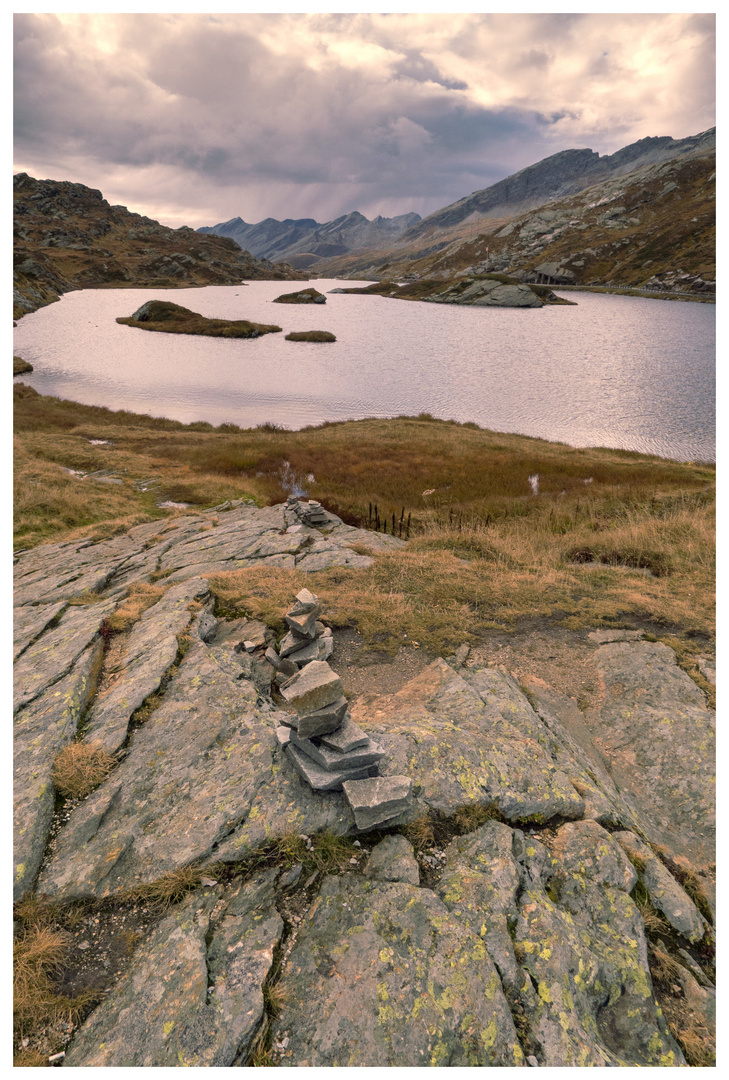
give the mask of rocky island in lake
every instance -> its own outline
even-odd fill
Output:
[[[462,276],[446,280],[440,279],[426,279],[400,284],[393,281],[380,281],[363,288],[336,288],[332,293],[348,293],[392,297],[400,299],[482,307],[540,308],[548,304],[569,304],[573,302],[557,296],[549,287],[521,283],[516,279],[503,274],[487,273]]]
[[[313,287],[290,293],[284,294],[274,299],[274,303],[297,304],[322,304],[326,303],[326,297]]]

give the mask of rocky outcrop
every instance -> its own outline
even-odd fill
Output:
[[[276,298],[272,302],[290,304],[322,304],[326,303],[326,297],[317,290],[313,288],[309,288],[291,293],[283,294]]]
[[[707,958],[714,932],[704,902],[689,897],[678,867],[692,865],[692,896],[713,864],[711,717],[695,684],[676,666],[671,649],[620,632],[593,634],[592,662],[605,690],[589,713],[537,681],[524,690],[504,669],[436,659],[394,695],[361,695],[349,709],[340,678],[324,659],[293,663],[292,679],[276,679],[288,659],[330,641],[315,593],[301,589],[278,642],[264,624],[215,616],[209,580],[223,567],[361,565],[349,546],[361,536],[320,506],[293,501],[263,510],[245,505],[143,525],[109,541],[49,545],[17,556],[16,679],[16,896],[43,895],[57,904],[121,903],[165,877],[193,870],[186,897],[151,923],[124,970],[72,1038],[63,1064],[76,1067],[277,1065],[281,1067],[564,1066],[682,1066],[686,1058],[665,1023],[678,994],[692,1022],[708,1033],[715,1001]],[[71,740],[100,742],[117,755],[114,769],[98,787],[54,818],[53,761]],[[160,596],[105,654],[111,615],[132,584],[156,577]],[[671,965],[671,1000],[663,1010],[656,957]],[[349,838],[346,858],[327,864],[318,855]],[[385,550],[403,542],[368,532],[367,540]],[[338,783],[312,785],[313,768]]]
[[[501,307],[538,308],[544,306],[542,301],[528,285],[518,284],[504,284],[496,280],[487,278],[479,280],[466,279],[439,292],[424,298],[431,302],[483,307]]]
[[[300,280],[306,277],[283,263],[274,264],[242,250],[235,241],[223,236],[204,236],[187,227],[172,229],[120,206],[110,206],[98,190],[66,181],[40,180],[21,173],[14,175],[14,318],[49,303],[68,290],[106,285],[156,286],[238,284],[244,279]]]
[[[364,288],[336,288],[331,293],[378,295],[407,300],[484,307],[537,308],[550,304],[568,304],[573,303],[555,295],[552,290],[542,285],[525,285],[515,278],[505,275],[474,271],[474,273],[448,280],[428,279],[400,284],[390,281],[383,281]]]

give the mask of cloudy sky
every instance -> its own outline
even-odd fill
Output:
[[[579,146],[607,153],[652,134],[687,137],[715,124],[715,16],[711,14],[89,14],[15,14],[15,169],[42,178],[78,181],[101,190],[106,198],[171,225],[211,225],[239,215],[251,223],[266,217],[313,217],[322,222],[357,208],[369,217],[418,211],[422,216],[558,151]]]

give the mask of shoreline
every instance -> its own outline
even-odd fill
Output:
[[[557,448],[562,447],[571,452],[628,454],[654,461],[685,466],[715,468],[717,458],[677,458],[627,447],[592,444],[580,446],[558,439],[482,426],[475,421],[460,421],[450,418],[434,416],[430,413],[351,417],[303,425],[297,428],[280,425],[273,421],[246,427],[226,422],[217,425],[205,420],[182,421],[165,415],[155,415],[122,408],[113,409],[105,405],[82,402],[75,399],[51,394],[43,394],[21,378],[19,373],[14,380],[13,387],[24,386],[46,400],[90,410],[102,410],[106,422],[114,423],[116,417],[127,425],[133,424],[135,419],[146,425],[151,421],[167,428],[189,433],[204,431],[250,436],[258,433],[263,429],[293,435],[349,424],[363,424],[373,422],[394,424],[399,421],[425,421],[478,431],[491,437],[523,439]]]
[[[685,294],[653,291],[630,287],[612,286],[568,285],[556,285],[551,287],[555,290],[561,291],[588,292],[616,295],[628,295],[642,298],[666,300],[676,300],[716,305],[716,294]]]

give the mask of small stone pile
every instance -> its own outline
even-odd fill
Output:
[[[280,685],[306,665],[314,661],[325,661],[331,656],[333,649],[333,634],[331,628],[325,626],[318,620],[320,613],[320,604],[317,596],[304,587],[296,596],[296,603],[284,617],[288,632],[276,648],[272,644],[266,649],[265,658],[277,671],[275,681]]]
[[[290,631],[280,644],[281,652],[276,654],[279,669],[276,677],[282,697],[295,710],[281,715],[285,722],[276,731],[277,738],[288,759],[313,790],[324,792],[343,791],[354,813],[356,825],[361,829],[371,828],[399,815],[410,803],[411,779],[404,776],[379,776],[379,763],[385,755],[385,750],[352,721],[341,680],[325,660],[312,655],[298,665],[297,656],[323,644],[331,656],[333,637],[316,634],[319,605],[316,597],[304,588],[297,596],[297,604],[285,618]],[[300,647],[281,659],[284,644],[290,637],[294,642],[298,636]],[[288,678],[281,669],[287,661],[297,669]]]
[[[286,510],[295,514],[299,521],[308,526],[315,528],[332,523],[332,518],[317,499],[302,503],[296,496],[292,496],[287,499]]]

